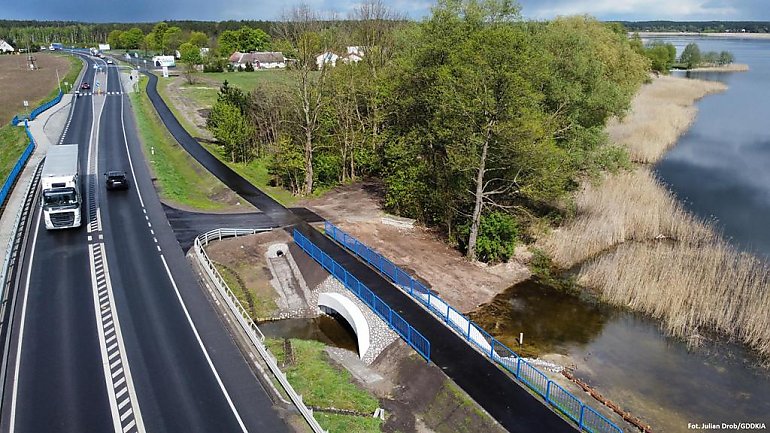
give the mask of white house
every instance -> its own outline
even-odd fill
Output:
[[[11,52],[15,51],[15,49],[9,44],[4,40],[0,39],[0,52],[4,53]]]
[[[316,56],[316,63],[319,70],[323,68],[326,64],[332,67],[336,66],[336,63],[340,56],[330,51],[328,51],[323,53]]]
[[[357,63],[364,59],[363,58],[363,57],[356,53],[350,53],[349,51],[349,53],[345,55],[340,57],[341,61],[346,64],[355,63]]]
[[[339,55],[330,51],[320,54],[316,58],[316,63],[319,70],[325,65],[336,66],[337,62],[341,61],[346,64],[359,62],[363,60],[364,52],[362,48],[358,46],[347,46],[345,54]]]
[[[232,66],[236,68],[243,67],[248,63],[252,65],[254,69],[281,69],[286,67],[287,60],[281,52],[260,52],[242,53],[237,51],[230,56],[229,61]]]

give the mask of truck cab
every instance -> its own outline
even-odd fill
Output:
[[[51,147],[47,153],[41,177],[41,202],[46,228],[50,230],[77,227],[81,226],[81,198],[79,177],[78,146],[74,145],[56,145]]]

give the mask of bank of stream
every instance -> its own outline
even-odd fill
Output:
[[[526,356],[536,356],[554,360],[574,369],[576,377],[585,381],[625,409],[652,426],[655,432],[677,432],[687,430],[687,423],[767,422],[770,411],[770,373],[758,365],[760,360],[738,345],[707,340],[698,348],[689,350],[686,342],[665,336],[654,321],[633,313],[599,303],[584,295],[566,293],[534,279],[514,286],[474,312],[471,317],[502,342]],[[517,340],[520,332],[524,332],[524,345],[519,347]]]

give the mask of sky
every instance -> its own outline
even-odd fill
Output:
[[[65,20],[92,22],[153,22],[163,20],[183,19],[216,21],[249,19],[268,20],[280,18],[285,9],[292,3],[277,0],[114,0],[26,0],[23,7],[4,8],[1,18],[10,19]],[[548,19],[559,15],[590,14],[602,20],[672,20],[681,21],[714,20],[737,20],[770,21],[770,7],[768,0],[519,0],[524,17],[532,19]],[[432,1],[424,0],[382,0],[389,6],[413,19],[419,19],[429,14]],[[360,0],[304,0],[317,11],[333,11],[338,17],[344,17],[355,8]]]

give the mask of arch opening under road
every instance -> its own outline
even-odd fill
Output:
[[[342,294],[325,292],[319,294],[318,304],[321,309],[327,308],[339,314],[352,328],[356,335],[358,346],[359,358],[363,359],[370,346],[370,328],[363,313],[354,302]]]

